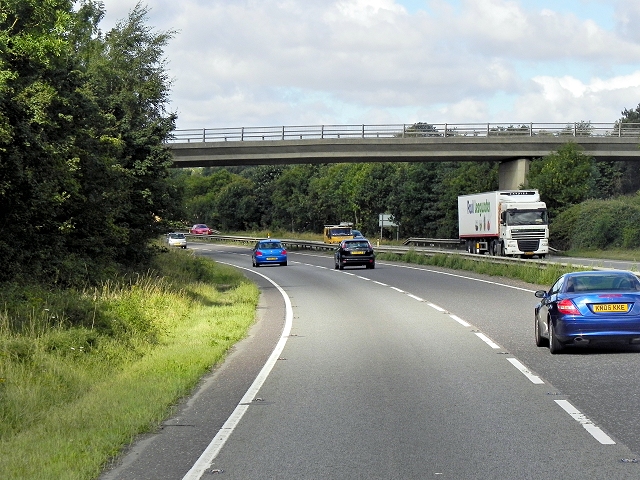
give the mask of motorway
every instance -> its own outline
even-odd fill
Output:
[[[252,268],[247,246],[190,243],[194,252],[240,268],[263,290],[256,325],[220,368],[204,379],[194,396],[183,402],[159,432],[139,439],[101,479],[365,479],[640,479],[640,375],[640,351],[637,347],[571,351],[565,355],[550,355],[547,349],[534,347],[533,329],[534,286],[516,281],[380,261],[374,270],[359,269],[334,270],[332,256],[318,252],[289,252],[289,266]]]

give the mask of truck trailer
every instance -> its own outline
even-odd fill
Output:
[[[458,196],[459,239],[469,253],[503,256],[534,257],[543,258],[548,254],[549,244],[548,212],[545,203],[541,201],[538,190],[502,190],[497,191]]]

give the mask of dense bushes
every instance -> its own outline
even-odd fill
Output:
[[[562,250],[584,249],[633,248],[640,247],[640,195],[636,194],[635,196],[621,197],[611,200],[590,200],[571,207],[559,214],[552,222],[550,229],[552,247]]]

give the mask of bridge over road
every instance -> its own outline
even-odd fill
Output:
[[[172,151],[175,166],[181,168],[187,167],[364,162],[500,161],[500,189],[516,189],[524,182],[530,160],[542,157],[556,150],[565,143],[573,142],[581,146],[585,153],[599,160],[629,160],[640,161],[640,124],[547,123],[543,124],[528,123],[515,126],[503,124],[424,124],[402,125],[341,125],[250,127],[183,130],[176,130],[168,146]]]

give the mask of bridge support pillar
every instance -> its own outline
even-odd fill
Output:
[[[522,158],[522,159],[504,161],[499,164],[499,189],[504,190],[519,190],[523,184],[526,188],[526,176],[529,170],[529,167],[531,160]]]

